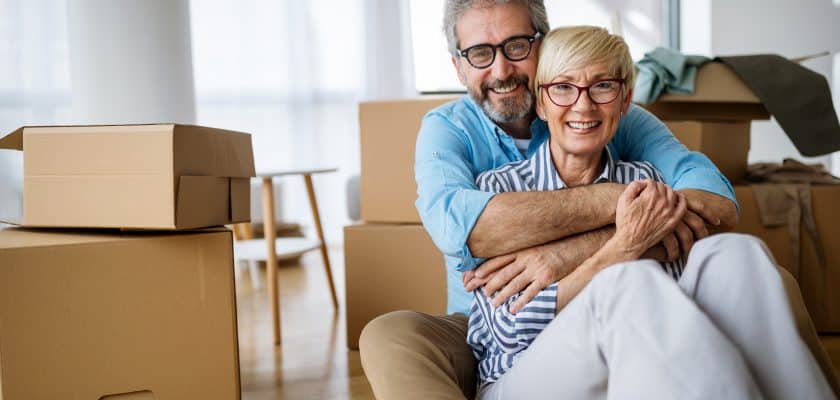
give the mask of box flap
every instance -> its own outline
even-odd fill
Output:
[[[250,201],[251,190],[250,183],[250,178],[230,178],[230,213],[229,217],[231,223],[237,223],[250,222],[250,210],[251,206]]]
[[[22,141],[24,127],[22,127],[0,139],[0,149],[5,149],[23,151],[23,139]]]
[[[8,228],[0,228],[0,252],[10,249],[33,248],[42,248],[58,246],[76,245],[94,243],[104,243],[130,239],[157,238],[178,237],[191,234],[226,232],[230,229],[223,227],[218,227],[176,231],[133,231],[129,232],[115,229],[74,229],[10,227]]]
[[[23,222],[22,216],[11,217],[9,216],[0,216],[0,228],[2,228],[2,224],[6,224],[11,225],[20,226],[24,223]]]
[[[0,251],[11,249],[38,247],[46,248],[46,247],[108,242],[121,239],[121,237],[118,231],[88,231],[68,229],[41,229],[37,230],[33,229],[17,227],[0,229]]]
[[[656,102],[727,103],[746,103],[761,104],[760,100],[736,73],[722,62],[711,61],[704,64],[698,68],[695,84],[695,92],[689,95],[685,95],[670,93],[663,93]]]
[[[230,212],[230,178],[206,176],[181,176],[178,181],[176,211],[175,220],[177,229],[224,225],[230,222],[229,218]]]
[[[175,125],[175,133],[173,141],[174,169],[176,176],[208,176],[244,178],[256,176],[254,162],[251,135],[246,133],[191,125]]]

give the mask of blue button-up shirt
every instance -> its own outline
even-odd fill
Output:
[[[487,203],[495,194],[478,190],[475,184],[475,177],[482,172],[525,158],[516,147],[513,138],[492,122],[469,96],[463,97],[432,110],[425,115],[418,135],[415,156],[415,177],[418,189],[417,209],[425,228],[446,258],[448,297],[448,312],[468,315],[472,297],[466,292],[461,281],[461,272],[476,268],[484,259],[473,257],[467,245],[468,236]],[[615,136],[607,146],[617,159],[632,161],[650,161],[662,174],[666,183],[676,189],[698,189],[714,193],[730,199],[737,205],[732,187],[728,181],[705,155],[687,150],[669,131],[662,122],[640,107],[632,104],[627,113],[620,121]],[[549,137],[548,127],[542,120],[535,119],[531,125],[532,140],[528,150],[529,156]]]

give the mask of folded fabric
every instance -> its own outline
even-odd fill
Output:
[[[778,55],[751,55],[741,56],[720,57],[716,59],[730,67],[759,98],[769,113],[774,117],[800,153],[806,156],[819,156],[840,150],[840,127],[827,80],[824,76],[801,65]]]
[[[812,164],[806,164],[794,159],[784,159],[782,163],[758,163],[752,164],[747,168],[746,179],[751,182],[794,183],[833,184],[840,184],[840,178],[835,177],[828,172],[823,164],[818,163]]]
[[[695,55],[686,55],[673,50],[659,47],[645,55],[643,59],[635,64],[638,70],[634,88],[633,101],[642,104],[648,104],[653,102],[664,92],[672,93],[689,94],[693,93],[698,66],[710,60],[706,57]]]

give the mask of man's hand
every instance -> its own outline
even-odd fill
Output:
[[[576,265],[571,265],[561,256],[556,243],[550,243],[545,245],[537,246],[489,259],[477,269],[463,274],[465,288],[471,292],[484,284],[483,292],[490,297],[495,293],[492,299],[493,306],[498,307],[514,294],[522,292],[521,296],[509,307],[512,313],[518,312],[543,289],[552,283],[557,281],[572,271]]]
[[[663,261],[673,261],[688,255],[694,243],[708,236],[711,229],[715,231],[728,231],[737,223],[737,211],[734,205],[730,200],[718,195],[696,189],[685,189],[677,192],[685,196],[688,208],[682,220],[671,234],[666,235],[660,244],[649,249],[642,257]]]
[[[656,256],[662,254],[662,251],[656,251],[652,253],[646,252],[644,258],[653,258],[659,261],[674,261],[680,258],[688,255],[694,243],[710,235],[705,222],[697,213],[687,210],[682,220],[678,223],[673,232],[665,236],[661,243],[661,247],[664,248],[664,256]]]
[[[688,209],[694,213],[702,219],[706,225],[710,226],[714,231],[727,231],[733,229],[737,222],[738,218],[736,206],[732,201],[722,196],[701,190],[691,189],[683,189],[678,192],[682,194],[686,197]]]

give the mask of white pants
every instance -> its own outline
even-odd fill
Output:
[[[812,355],[798,334],[783,284],[770,253],[761,241],[748,235],[720,234],[697,242],[690,253],[684,273],[678,282],[666,275],[656,261],[644,260],[614,265],[597,274],[586,288],[564,308],[500,380],[480,390],[479,399],[561,399],[605,398],[628,399],[832,399],[834,395]]]

